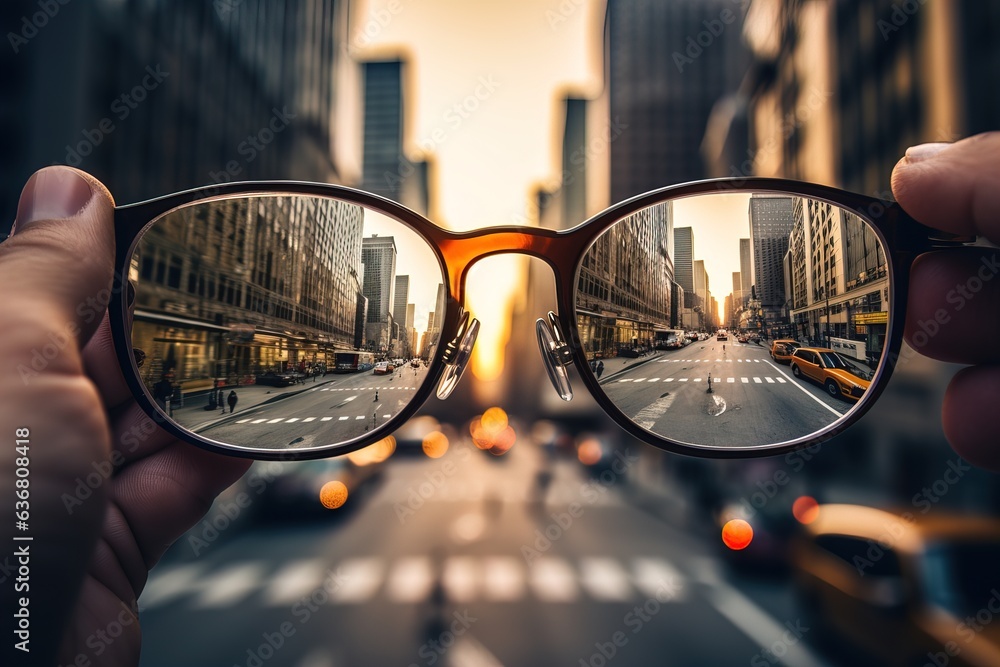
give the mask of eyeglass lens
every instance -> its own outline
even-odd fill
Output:
[[[615,223],[587,250],[577,274],[576,324],[591,370],[605,395],[627,418],[654,435],[691,445],[736,448],[775,445],[819,433],[852,411],[865,394],[883,357],[889,314],[889,281],[885,250],[871,225],[853,212],[819,200],[782,193],[720,192],[667,201],[649,206]]]
[[[306,196],[255,196],[199,202],[176,209],[155,220],[143,233],[130,260],[129,279],[136,289],[131,343],[146,354],[139,375],[151,399],[180,427],[217,442],[240,449],[310,449],[342,444],[377,431],[410,402],[424,380],[439,339],[445,300],[445,280],[438,260],[426,241],[401,223],[373,209],[337,199]]]

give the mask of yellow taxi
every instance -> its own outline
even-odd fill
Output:
[[[949,667],[986,667],[1000,664],[1000,522],[994,518],[942,513],[915,506],[899,513],[858,505],[822,504],[791,545],[790,556],[794,583],[812,639],[828,645],[850,643],[870,656],[875,664],[898,667],[945,664]]]
[[[870,375],[831,349],[826,348],[800,347],[791,353],[790,360],[791,371],[796,378],[805,378],[816,382],[824,387],[831,397],[843,397],[850,400],[856,400],[863,396],[870,384]]]
[[[777,339],[772,342],[770,353],[772,359],[778,363],[788,364],[795,349],[799,348],[801,344],[795,340],[789,339]]]

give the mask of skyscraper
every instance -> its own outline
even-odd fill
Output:
[[[793,210],[793,198],[789,196],[756,194],[750,198],[749,209],[753,258],[753,266],[757,296],[764,311],[766,323],[771,324],[786,321],[787,315],[783,263],[794,221]]]
[[[403,182],[412,166],[407,163],[404,156],[404,96],[403,87],[404,65],[403,61],[396,59],[364,63],[364,109],[362,187],[366,190],[401,202],[403,191]]]
[[[692,273],[693,251],[693,229],[689,227],[676,227],[674,231],[674,269],[675,281],[683,288],[685,300],[684,307],[693,308],[696,304],[694,300],[694,287]]]
[[[397,253],[394,238],[390,236],[382,237],[374,235],[363,239],[362,244],[362,262],[364,266],[363,292],[368,301],[368,307],[366,329],[366,340],[369,347],[379,351],[388,351],[391,340],[393,320],[392,309],[394,298],[396,258]]]
[[[408,344],[408,331],[405,326],[407,305],[409,289],[409,275],[395,276],[393,303],[392,314],[394,323],[398,328],[398,335],[399,349],[397,351],[398,355],[403,355]]]
[[[753,265],[752,260],[751,242],[749,238],[742,238],[739,240],[740,246],[740,264],[741,290],[744,301],[751,297],[751,287],[754,283],[752,269]],[[738,305],[746,305],[744,303]]]
[[[748,65],[739,27],[742,18],[738,3],[727,0],[671,0],[667,2],[649,2],[645,0],[609,0],[607,7],[607,41],[608,84],[611,122],[626,129],[610,145],[612,201],[620,201],[631,196],[674,183],[703,178],[706,174],[699,151],[712,107],[724,92],[737,88]]]

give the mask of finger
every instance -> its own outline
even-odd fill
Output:
[[[141,556],[146,569],[152,567],[171,544],[205,514],[218,494],[242,476],[252,461],[215,454],[181,442],[176,442],[138,462],[126,466],[114,480],[110,490],[110,499],[114,508],[109,512],[105,535],[117,536],[111,548],[121,557]],[[127,543],[134,538],[134,546]]]
[[[28,330],[41,334],[35,347],[29,349],[28,359],[5,359],[9,363],[22,363],[29,369],[76,373],[80,371],[79,348],[90,338],[100,321],[98,304],[110,296],[114,254],[113,199],[102,184],[85,173],[68,167],[54,166],[37,171],[25,185],[19,202],[13,235],[0,246],[0,285],[16,287],[6,290],[0,302],[0,321],[4,333]]]
[[[958,454],[964,459],[978,466],[1000,472],[1000,447],[995,436],[1000,430],[1000,415],[996,408],[996,398],[1000,393],[1000,366],[968,367],[955,375],[946,392],[943,408],[943,424],[946,437]]]
[[[912,268],[904,336],[908,343],[922,354],[945,361],[961,363],[984,363],[1000,361],[1000,352],[993,334],[1000,326],[1000,250],[982,247],[970,247],[924,254],[917,258]]]
[[[83,349],[83,359],[86,372],[97,388],[107,408],[114,410],[133,399],[132,392],[122,373],[113,342],[108,312],[106,310],[97,330]]]
[[[941,230],[958,234],[972,234],[985,236],[995,243],[1000,243],[1000,172],[997,168],[997,157],[1000,153],[1000,132],[991,132],[968,138],[952,144],[928,144],[911,148],[894,168],[891,182],[893,195],[906,211],[918,221]]]

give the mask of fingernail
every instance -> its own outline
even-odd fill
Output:
[[[950,143],[936,142],[934,143],[927,143],[914,146],[907,149],[905,155],[911,161],[920,161],[931,157],[937,154],[950,145]]]
[[[73,216],[83,209],[93,196],[93,191],[89,182],[73,169],[60,166],[52,166],[38,171],[29,178],[20,196],[15,223],[11,233],[38,220],[69,218]]]

